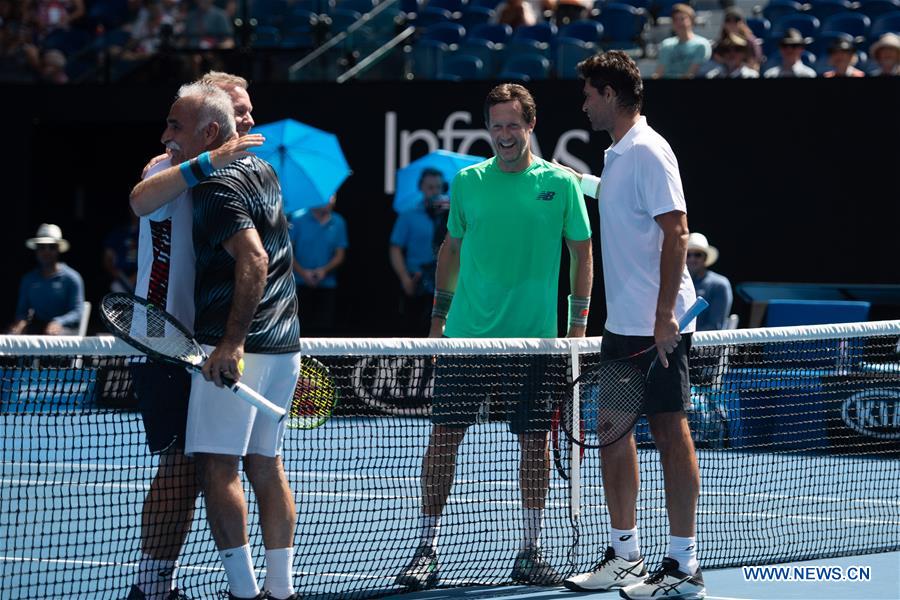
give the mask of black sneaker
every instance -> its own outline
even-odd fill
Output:
[[[299,592],[294,593],[288,597],[282,599],[275,596],[269,591],[263,591],[265,600],[303,600]]]
[[[126,600],[146,600],[146,596],[140,588],[136,585],[132,585]],[[177,588],[171,590],[165,600],[190,600],[186,595]]]
[[[439,581],[439,567],[437,557],[433,547],[422,543],[416,551],[409,565],[395,578],[395,585],[405,587],[411,590],[419,590],[434,587]]]
[[[540,548],[532,546],[524,549],[516,556],[510,577],[514,582],[528,585],[545,586],[558,584],[561,578],[557,572],[543,559]]]
[[[620,596],[629,600],[657,600],[661,598],[668,600],[700,600],[706,596],[706,590],[701,570],[697,569],[696,573],[690,575],[679,570],[679,562],[666,556],[661,563],[661,567],[642,582],[631,585],[620,590]]]

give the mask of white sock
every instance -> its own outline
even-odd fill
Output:
[[[615,551],[615,555],[630,561],[634,561],[641,557],[638,529],[636,527],[628,530],[617,529],[610,527],[610,535],[611,545]]]
[[[160,560],[154,559],[144,553],[139,562],[137,578],[135,584],[145,595],[148,600],[157,600],[164,599],[174,587],[174,580],[177,567],[177,560]]]
[[[240,547],[222,550],[220,552],[220,558],[225,569],[231,594],[241,598],[255,598],[260,592],[257,584],[253,566],[249,544]]]
[[[696,537],[679,537],[670,535],[670,542],[667,556],[678,561],[679,569],[685,573],[692,575],[696,572],[699,567],[699,562],[697,556]]]
[[[419,520],[420,530],[420,545],[426,545],[435,550],[440,527],[441,516],[436,516],[420,514]]]
[[[524,521],[523,538],[521,549],[539,546],[542,527],[543,513],[543,509],[537,509],[523,508],[523,517]]]
[[[294,551],[293,547],[287,548],[266,550],[266,576],[263,588],[269,592],[276,598],[289,598],[295,591],[292,581],[292,567]]]

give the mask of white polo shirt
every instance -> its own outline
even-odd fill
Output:
[[[139,220],[138,267],[135,294],[151,301],[174,316],[192,332],[194,324],[194,299],[195,259],[192,234],[193,224],[192,201],[190,191],[185,191],[172,201]],[[151,168],[144,178],[149,177],[172,166],[167,158]]]
[[[677,160],[666,140],[651,128],[643,115],[619,142],[605,151],[605,161],[598,201],[604,281],[607,309],[606,329],[616,334],[634,336],[653,336],[656,317],[656,309],[660,283],[660,262],[663,234],[654,217],[673,211],[687,212]],[[686,265],[682,272],[680,287],[675,309],[676,317],[680,317],[697,298]],[[691,323],[684,332],[693,332],[695,323]]]

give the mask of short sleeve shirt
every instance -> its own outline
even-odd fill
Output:
[[[510,173],[499,170],[496,157],[469,167],[458,173],[452,184],[448,231],[451,236],[461,239],[460,268],[455,295],[448,315],[445,332],[448,337],[528,337],[551,338],[557,336],[558,283],[563,240],[583,241],[590,238],[591,232],[585,205],[577,180],[566,172],[535,156],[530,166],[521,172]]]
[[[235,261],[223,247],[223,243],[242,230],[252,228],[257,230],[269,260],[264,292],[253,318],[245,343],[245,351],[255,353],[285,353],[299,350],[299,327],[296,292],[292,274],[291,249],[287,219],[283,212],[281,192],[277,177],[269,164],[251,155],[214,172],[211,177],[193,188],[194,218],[193,236],[196,258],[195,315],[195,337],[201,343],[216,345],[223,335],[235,290]]]
[[[698,35],[694,35],[688,41],[682,41],[676,36],[664,39],[660,45],[658,60],[664,66],[663,77],[668,78],[680,78],[687,75],[692,66],[702,64],[711,57],[711,47],[708,39]]]
[[[339,214],[332,212],[328,221],[322,225],[311,212],[307,212],[292,220],[290,233],[294,257],[301,266],[307,269],[313,269],[321,267],[329,263],[332,259],[337,249],[347,249],[348,241],[345,219]],[[335,288],[337,284],[337,278],[334,271],[330,271],[317,286],[323,288]],[[301,278],[295,272],[295,280],[296,284],[302,284]]]

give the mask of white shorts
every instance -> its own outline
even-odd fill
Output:
[[[220,388],[205,380],[201,373],[193,373],[192,377],[185,442],[185,454],[206,453],[239,456],[254,454],[271,457],[279,456],[281,452],[286,419],[278,422],[265,415],[260,415],[256,408],[238,397],[229,388]],[[244,355],[244,372],[240,380],[276,404],[289,411],[300,370],[301,353],[273,354],[258,354],[250,353]],[[211,353],[212,347],[203,345],[206,351]]]

